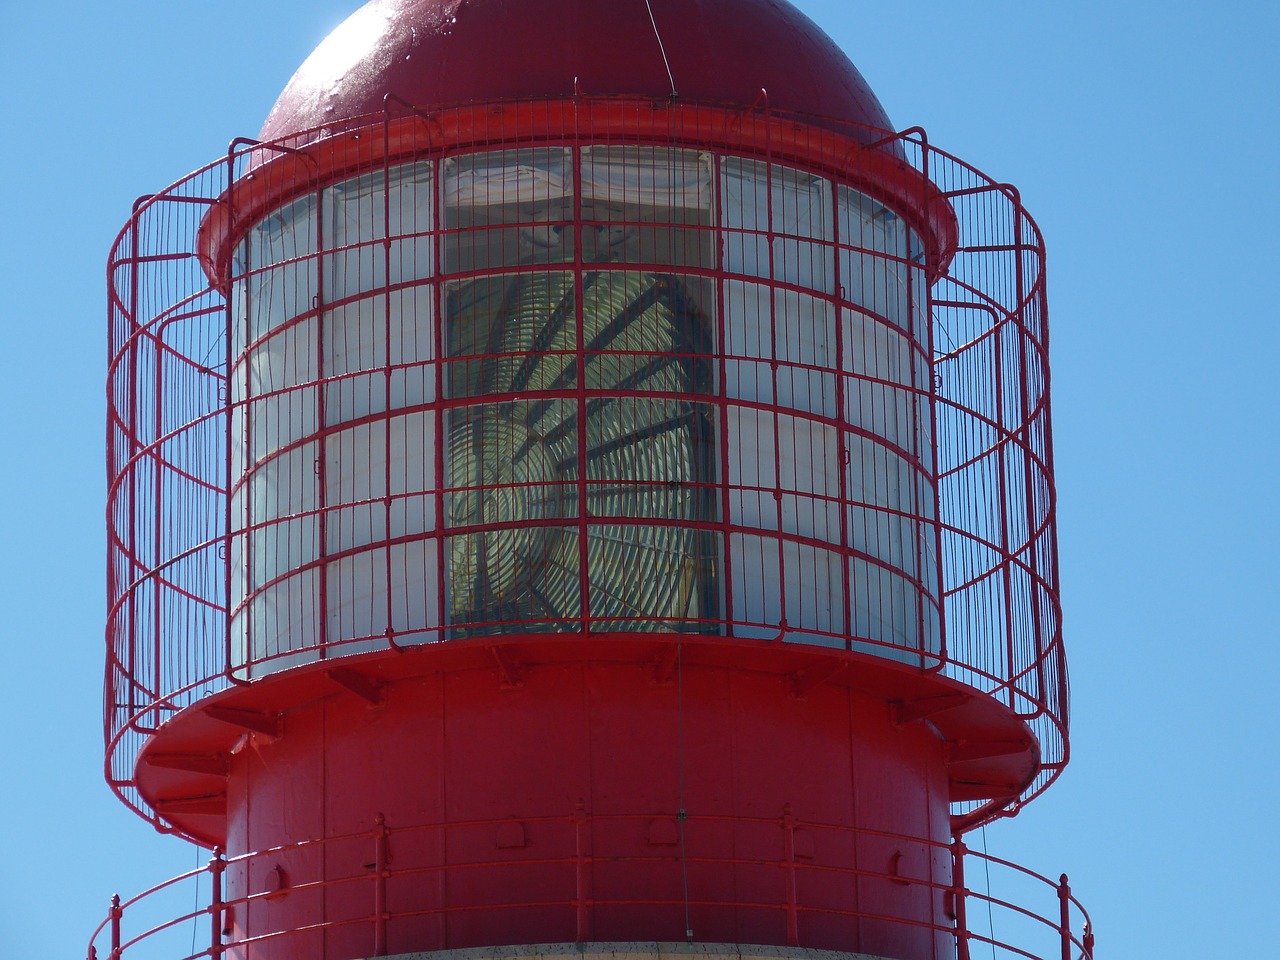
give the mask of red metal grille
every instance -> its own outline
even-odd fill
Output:
[[[641,144],[662,151],[709,151],[719,191],[724,163],[757,164],[769,184],[765,210],[730,231],[714,217],[665,224],[664,238],[713,252],[662,260],[663,276],[676,276],[685,292],[704,284],[716,385],[705,391],[670,385],[647,400],[704,411],[702,436],[719,435],[718,467],[679,480],[720,502],[670,523],[702,544],[688,555],[718,572],[697,608],[643,617],[678,629],[813,642],[938,668],[1004,702],[1032,725],[1042,745],[1043,768],[1022,799],[1042,791],[1066,761],[1066,686],[1057,591],[1042,241],[1015,192],[929,145],[917,129],[855,152],[834,124],[800,125],[761,104],[749,111],[583,98],[568,111],[537,103],[439,111],[404,127],[399,108],[352,129],[299,155],[290,145],[235,144],[225,159],[140,202],[110,256],[109,601],[106,731],[109,781],[144,815],[133,785],[133,763],[145,737],[174,712],[225,686],[298,661],[443,638],[462,622],[445,610],[398,611],[392,585],[412,543],[427,543],[419,581],[434,584],[441,603],[458,589],[448,581],[446,417],[466,400],[423,401],[420,412],[436,421],[430,475],[415,487],[393,490],[393,457],[382,457],[383,489],[339,490],[332,501],[289,502],[254,517],[252,476],[260,461],[253,432],[278,424],[267,451],[304,450],[270,489],[287,491],[311,464],[321,490],[335,483],[324,432],[326,405],[357,389],[383,397],[362,415],[392,446],[391,427],[412,405],[391,402],[394,378],[465,379],[468,356],[490,361],[501,352],[449,349],[447,323],[431,315],[432,350],[413,352],[404,325],[393,327],[392,296],[427,289],[441,314],[451,287],[485,275],[474,263],[443,261],[463,228],[441,216],[422,223],[404,218],[393,238],[386,196],[378,242],[333,243],[322,221],[297,249],[277,251],[270,271],[209,239],[231,214],[241,235],[292,200],[324,206],[332,183],[372,169],[388,183],[409,157],[429,164],[535,142],[580,163],[581,149]],[[836,323],[834,355],[818,362],[778,339],[747,357],[724,328],[723,300],[734,277],[713,247],[727,235],[764,269],[770,329],[787,326],[778,297],[805,298],[839,315],[870,310],[840,283],[841,265],[872,261],[879,276],[934,277],[922,325],[902,340],[922,350],[898,378],[848,366]],[[778,473],[747,477],[726,437],[728,418],[748,409],[775,433],[784,416],[833,438],[801,448],[799,427],[790,428],[788,463],[847,463],[859,433],[842,413],[859,389],[899,389],[920,410],[904,460],[925,486],[908,507],[856,493],[846,468],[830,484],[802,487]],[[242,295],[259,276],[282,298],[321,297],[281,308],[294,319],[334,308],[324,282],[339,277],[338,258],[381,279],[386,350],[346,366],[292,370],[277,384],[245,386],[273,364],[299,363],[281,329],[255,341]],[[850,603],[855,537],[846,518],[851,509],[908,521],[936,548],[940,587],[920,552],[890,571],[912,589],[915,637],[898,643],[859,630]],[[919,190],[900,185],[883,201],[902,214],[928,209],[930,181],[956,214],[955,251],[893,252],[839,231],[841,189],[870,197],[886,192],[859,175],[868,152],[918,171]],[[313,569],[314,630],[268,643],[253,640],[252,602],[288,577],[254,567],[262,535],[316,539],[314,555],[285,570]],[[557,612],[566,630],[620,630],[636,616],[593,612],[587,562],[591,535],[634,536],[640,520],[616,509],[606,523],[588,520],[587,473],[578,470],[575,512],[554,523],[579,552],[577,605]],[[819,244],[774,209],[773,178],[799,170],[828,183],[832,234]],[[734,566],[801,570],[794,590],[779,571],[777,603],[746,612],[733,599]],[[501,249],[504,230],[582,225],[582,174],[561,213],[471,228]],[[341,572],[361,551],[341,536],[383,509],[379,570]],[[392,533],[391,503],[434,496],[435,527]],[[731,367],[748,361],[768,387],[764,400],[728,396]],[[577,377],[549,395],[577,409],[584,445],[589,393],[581,359]],[[747,497],[776,512],[773,530],[734,523],[733,504]],[[467,623],[470,630],[549,619],[500,607]],[[580,246],[562,266],[576,283],[579,331],[588,259]],[[820,284],[795,272],[812,268],[813,246],[830,247],[834,275]],[[822,394],[828,377],[839,406],[826,411],[820,396],[796,418],[797,389]],[[281,623],[307,617],[298,596],[283,591],[274,607]],[[811,590],[825,576],[842,609],[826,617]],[[397,281],[392,273],[425,250],[427,278]],[[483,538],[514,527],[472,516],[464,535]],[[286,345],[256,369],[245,361],[258,342]],[[645,217],[624,211],[608,223],[644,235]],[[830,505],[840,516],[831,533],[815,533],[812,520]],[[939,603],[946,632],[929,644],[928,609]],[[635,489],[651,494],[671,478],[632,478]],[[1001,811],[958,808],[970,827]],[[809,527],[788,529],[785,511],[808,510]],[[328,149],[326,178],[316,181],[315,156]],[[333,434],[340,445],[353,436],[350,417]],[[505,268],[545,276],[546,264]],[[694,362],[704,355],[688,345],[674,349]],[[318,415],[300,420],[303,398]],[[867,570],[893,566],[876,555]],[[476,480],[451,489],[488,489]]]

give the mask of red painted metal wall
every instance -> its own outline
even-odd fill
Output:
[[[291,846],[300,838],[358,834],[380,814],[393,829],[426,828],[388,844],[397,869],[419,871],[387,887],[398,917],[386,926],[389,953],[509,943],[654,940],[723,942],[793,944],[907,957],[951,956],[942,891],[951,883],[944,746],[925,723],[897,724],[883,700],[841,685],[820,684],[799,697],[787,676],[720,663],[681,663],[659,678],[651,662],[608,662],[608,648],[596,648],[602,659],[521,663],[513,686],[491,662],[385,685],[376,705],[347,692],[290,712],[278,741],[257,737],[231,761],[228,846],[235,851],[283,848],[250,870],[230,869],[226,889],[231,897],[263,892],[277,868],[291,885],[366,877],[367,846],[357,843],[324,852]],[[319,904],[305,890],[255,902],[238,919],[237,935],[261,937],[315,923]],[[367,923],[315,934],[312,956],[357,956],[370,939]],[[357,884],[326,892],[324,917],[361,916],[369,891]],[[827,828],[801,830],[790,854],[805,872],[798,882],[777,866],[787,858],[784,817]],[[303,955],[292,943],[284,956]]]

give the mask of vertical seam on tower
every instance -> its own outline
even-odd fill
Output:
[[[685,778],[685,721],[684,706],[682,640],[677,640],[676,663],[677,696],[678,710],[678,818],[680,845],[680,857],[683,891],[685,930],[686,942],[693,943],[693,932],[691,924],[686,835],[687,816]]]

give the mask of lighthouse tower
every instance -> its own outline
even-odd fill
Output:
[[[202,929],[194,956],[255,960],[660,955],[795,957],[818,951],[900,960],[965,960],[976,947],[1029,957],[1089,957],[1093,938],[1064,878],[1048,885],[1041,946],[1007,943],[968,924],[976,894],[965,882],[965,832],[1016,810],[1056,778],[1067,758],[1066,680],[1058,608],[1042,239],[1015,191],[892,124],[857,70],[812,22],[780,0],[372,0],[336,30],[295,73],[256,138],[137,206],[110,255],[110,565],[106,724],[108,780],[152,824],[214,850],[193,915],[131,932],[140,902],[116,902],[90,953],[129,960],[174,927]]]

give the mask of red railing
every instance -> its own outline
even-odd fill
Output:
[[[442,827],[394,827],[377,818],[368,832],[262,851],[228,860],[218,853],[207,864],[124,901],[115,896],[108,915],[90,937],[88,960],[225,960],[252,960],[296,939],[340,931],[351,957],[388,956],[389,933],[403,920],[468,911],[561,910],[576,916],[576,942],[590,941],[589,911],[599,906],[638,905],[665,908],[696,918],[698,909],[730,906],[692,885],[685,900],[601,900],[590,887],[593,864],[639,862],[641,858],[608,857],[580,842],[574,856],[536,859],[536,866],[561,865],[564,887],[539,889],[537,901],[500,904],[421,904],[394,910],[406,897],[388,897],[388,888],[430,890],[443,873],[482,875],[530,865],[531,860],[502,859],[428,867],[398,865],[392,855],[397,844]],[[779,832],[781,855],[775,859],[686,857],[683,863],[765,867],[776,870],[778,899],[746,906],[785,915],[789,945],[806,946],[806,923],[820,913],[876,925],[934,932],[954,942],[958,960],[987,956],[1036,960],[1092,960],[1095,954],[1091,921],[1063,874],[1057,882],[1011,862],[970,850],[959,840],[949,845],[872,831],[799,821],[787,813],[774,820],[751,820],[755,826],[773,824]],[[834,867],[796,849],[798,831],[834,839],[838,835],[924,845],[951,855],[951,882],[864,868]],[[798,875],[818,873],[830,887],[856,880],[863,895],[880,887],[899,897],[912,888],[928,891],[944,900],[944,923],[850,907],[805,908],[794,895]],[[339,920],[316,916],[295,927],[271,923],[262,907],[283,897],[298,897],[344,887],[343,904],[364,897],[368,913],[345,911]],[[598,822],[651,821],[652,817],[593,817],[579,808],[561,817],[538,821],[572,828],[580,837]],[[292,853],[321,852],[308,860],[314,873],[323,859],[329,878],[279,867]],[[532,821],[488,820],[462,825],[493,829],[526,828]],[[252,875],[258,888],[232,896],[226,893],[228,877],[242,887]],[[646,863],[682,863],[676,852],[643,858]],[[158,920],[170,904],[197,904]],[[689,817],[690,829],[697,829],[699,818]]]
[[[288,189],[318,195],[328,183],[308,183],[308,157],[289,144],[236,143],[226,157],[139,203],[111,253],[108,269],[110,370],[108,388],[108,623],[105,731],[108,780],[129,805],[159,824],[135,789],[134,766],[143,742],[167,717],[211,693],[288,664],[296,649],[264,654],[250,664],[232,652],[232,606],[245,600],[233,587],[234,543],[259,529],[233,514],[233,424],[250,406],[233,388],[232,304],[216,271],[226,266],[201,239],[238,192],[271,197],[272,158],[297,156]],[[893,657],[914,654],[921,669],[941,671],[991,696],[1028,721],[1041,745],[1041,771],[1014,804],[960,804],[955,811],[966,828],[1012,810],[1047,787],[1067,762],[1067,690],[1059,607],[1049,400],[1043,242],[1016,191],[929,144],[920,130],[909,130],[868,148],[908,164],[956,216],[953,249],[930,252],[929,330],[914,342],[932,347],[928,381],[906,391],[933,408],[935,462],[914,466],[937,491],[937,518],[919,521],[936,530],[940,592],[915,573],[921,608],[940,603],[945,631],[939,646],[912,651],[843,630],[806,629],[814,642]],[[833,159],[817,171],[835,184],[856,183],[859,159],[848,147],[866,136],[840,138],[838,124],[770,114],[767,101],[750,108],[578,98],[570,125],[558,133],[539,128],[539,142],[581,145],[625,140],[601,119],[627,111],[630,139],[689,148],[706,141],[715,150],[760,161],[823,155]],[[494,150],[528,141],[527,114],[493,105],[434,111],[396,134],[393,158],[390,135],[343,141],[350,169],[376,170],[414,155],[442,162],[440,131],[459,128],[474,111],[489,118],[484,138],[450,148],[455,153]],[[390,629],[305,640],[312,659],[393,645],[404,639]],[[895,384],[779,355],[774,345],[771,376],[815,377],[835,372],[841,389]],[[786,619],[749,623],[727,605],[715,615],[688,621],[700,630],[744,637],[785,631]],[[889,520],[900,513],[829,491],[808,496],[814,513],[856,506]],[[764,483],[731,485],[724,467],[711,483],[723,496],[774,497],[781,515],[783,491]],[[715,142],[753,124],[779,132],[764,152]],[[774,552],[827,549],[853,555],[852,547],[779,531]],[[688,527],[724,537],[762,531],[731,526],[728,516]],[[894,259],[837,236],[834,247],[888,265]],[[387,131],[405,112],[389,102],[386,117],[370,117],[365,132]],[[372,506],[372,500],[311,509],[319,525],[341,508]],[[813,425],[853,434],[841,419],[812,415]],[[320,376],[326,389],[355,383],[357,374]],[[835,312],[854,309],[839,290],[824,296]],[[716,396],[689,395],[688,402],[728,409]],[[422,362],[442,381],[449,357]],[[426,632],[438,639],[449,626],[442,612]],[[306,150],[310,152],[360,132],[353,127]],[[441,555],[444,530],[421,535]],[[387,359],[377,371],[390,378],[406,371]],[[706,120],[733,112],[733,123],[713,130]],[[723,270],[690,267],[686,272],[715,279]],[[435,223],[425,233],[438,242],[449,230]],[[385,556],[405,545],[386,536]],[[896,266],[919,273],[927,266],[903,261]],[[337,566],[346,557],[326,554],[319,561]],[[724,339],[710,359],[724,365]],[[282,528],[303,514],[272,518]],[[836,457],[850,452],[842,432]],[[359,145],[381,141],[381,155]],[[764,413],[786,412],[770,403]]]

